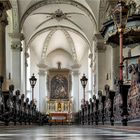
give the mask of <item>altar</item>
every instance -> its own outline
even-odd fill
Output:
[[[49,114],[50,118],[51,118],[50,122],[71,122],[72,120],[72,101],[56,100],[55,101],[51,100],[47,102],[47,112],[45,113]]]
[[[68,69],[61,69],[61,67],[59,63],[58,69],[51,69],[48,71],[48,75],[47,84],[49,95],[47,98],[46,105],[47,106],[46,113],[49,114],[50,118],[51,118],[50,122],[70,122],[72,119],[72,106],[71,89],[71,71]]]

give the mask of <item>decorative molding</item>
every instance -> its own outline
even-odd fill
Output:
[[[18,42],[12,42],[11,49],[15,50],[19,50],[22,51],[22,46],[21,48],[22,45],[20,41],[16,41]]]
[[[24,35],[21,33],[9,33],[9,36],[12,38],[11,47],[13,50],[18,50],[22,51],[22,46],[21,41],[24,40]]]
[[[19,14],[17,13],[19,13],[17,0],[9,0],[12,6],[12,13],[13,19],[12,17],[13,21],[13,31],[15,32],[19,32]]]
[[[106,49],[106,45],[105,47],[103,36],[102,38],[101,34],[95,34],[94,37],[95,44],[96,48],[95,53],[98,49],[98,51],[105,51]]]
[[[26,59],[29,58],[29,53],[27,52],[25,52],[25,57]]]
[[[43,63],[40,63],[38,64],[37,65],[40,70],[46,70],[47,66],[47,65]]]
[[[80,64],[76,63],[71,66],[71,67],[74,71],[74,69],[78,69],[82,66]]]
[[[9,33],[9,35],[13,40],[17,40],[16,39],[21,41],[24,40],[24,36],[23,33],[15,32],[13,33]]]
[[[78,63],[77,60],[78,62],[77,57],[77,56],[74,42],[72,38],[68,32],[64,29],[62,30],[64,34],[65,35],[67,40],[68,40],[68,42],[70,45],[72,52],[73,58],[75,63]]]
[[[75,22],[70,19],[72,17],[70,15],[74,14],[85,15],[81,13],[75,13],[77,12],[73,13],[75,12],[69,13],[65,13],[60,9],[58,9],[52,13],[35,13],[32,15],[49,15],[45,17],[47,18],[37,26],[36,29],[37,29],[41,26],[47,22],[51,20],[56,19],[58,22],[62,20],[66,20],[70,22],[80,29],[81,30],[82,30],[80,26],[78,26]]]
[[[41,57],[42,60],[45,59],[47,50],[49,45],[49,43],[51,39],[51,38],[53,35],[57,30],[56,29],[52,29],[47,36],[43,45],[43,47]]]

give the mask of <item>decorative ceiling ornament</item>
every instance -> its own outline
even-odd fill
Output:
[[[35,13],[31,15],[49,15],[45,17],[48,19],[45,20],[36,27],[36,29],[37,29],[44,24],[49,21],[53,19],[55,19],[59,22],[62,20],[66,20],[70,22],[76,26],[81,30],[81,27],[76,24],[75,22],[68,18],[71,18],[70,14],[71,15],[83,15],[85,14],[75,12],[69,13],[64,13],[62,10],[58,9],[53,13]]]

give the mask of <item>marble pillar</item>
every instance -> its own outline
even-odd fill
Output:
[[[80,107],[80,102],[79,99],[80,101],[79,96],[79,79],[80,81],[79,76],[79,71],[80,65],[78,64],[74,65],[72,67],[72,89],[73,103],[73,111],[74,113],[79,111]]]
[[[12,69],[11,76],[13,83],[15,87],[15,89],[21,89],[21,56],[22,46],[21,42],[24,38],[22,33],[11,33],[9,34],[12,39],[11,45],[12,53]]]
[[[40,64],[38,65],[39,69],[39,74],[38,72],[39,76],[39,111],[45,113],[46,113],[46,99],[47,95],[46,84],[46,77],[47,79],[46,74],[46,70],[47,66],[44,64]]]
[[[6,25],[8,25],[7,16],[6,11],[11,8],[11,6],[9,2],[10,1],[1,1],[0,4],[0,75],[3,76],[5,81],[4,80],[3,89],[4,91],[6,87],[6,46],[5,41],[6,43],[5,38],[6,35],[5,34]]]

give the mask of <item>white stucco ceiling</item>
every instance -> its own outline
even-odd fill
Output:
[[[94,1],[96,0],[90,1],[92,0],[43,0],[45,1],[37,0],[28,0],[22,1],[24,0],[18,0],[19,9],[20,17],[20,28],[23,32],[25,37],[25,41],[27,45],[27,49],[30,48],[34,50],[33,52],[35,52],[37,57],[38,57],[38,61],[41,61],[41,59],[46,59],[50,54],[52,55],[55,50],[62,50],[67,53],[72,56],[71,57],[75,63],[80,63],[81,59],[84,55],[85,49],[89,49],[92,50],[91,47],[93,36],[94,34],[97,30],[97,19],[95,15],[97,16],[99,7],[100,0]],[[93,5],[95,5],[95,9],[94,7]],[[92,6],[90,5],[93,4]]]

